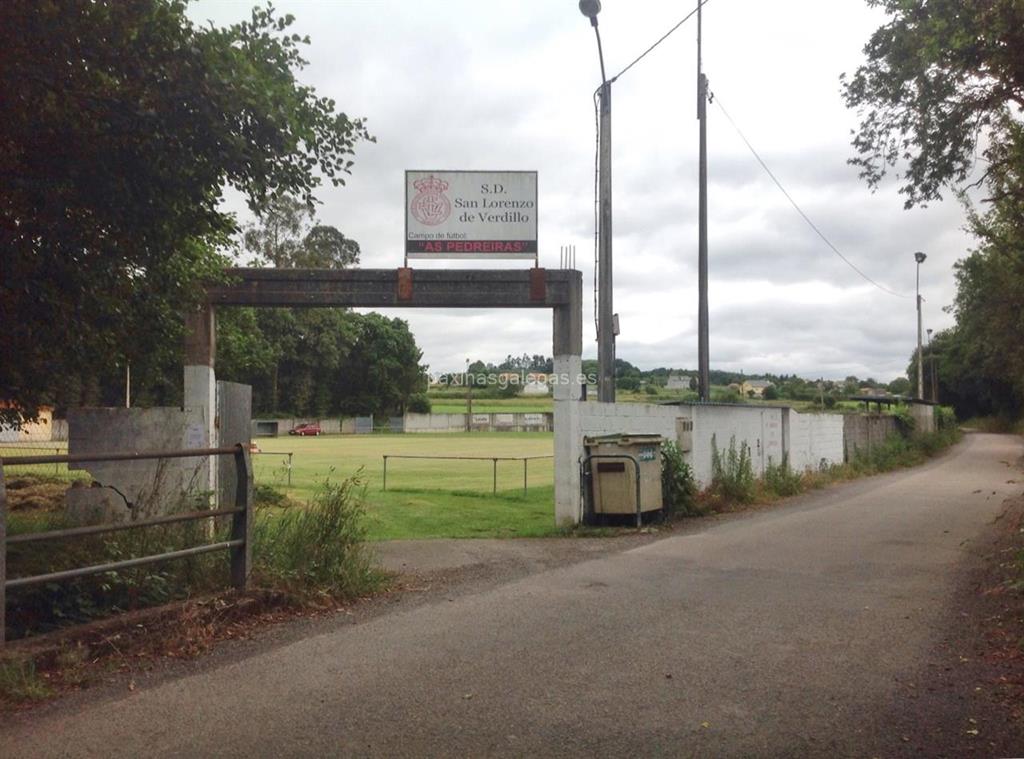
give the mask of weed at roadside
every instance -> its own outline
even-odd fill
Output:
[[[719,449],[714,434],[711,441],[712,451],[712,482],[709,489],[711,494],[725,501],[746,504],[752,502],[756,495],[756,487],[749,446],[744,440],[737,449],[735,436],[730,438],[729,447],[723,456]]]
[[[53,695],[53,691],[41,676],[37,673],[35,662],[29,658],[10,658],[0,662],[0,698],[16,703],[35,701],[46,699]]]
[[[338,483],[324,480],[308,506],[272,513],[267,510],[258,510],[252,533],[255,580],[275,586],[283,587],[300,594],[352,598],[379,589],[385,578],[384,574],[374,567],[373,559],[366,547],[365,504],[361,490],[362,484],[357,474]]]

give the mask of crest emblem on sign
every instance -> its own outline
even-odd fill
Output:
[[[434,226],[446,221],[451,212],[451,203],[444,193],[448,188],[449,182],[430,176],[423,179],[416,180],[413,185],[417,192],[410,204],[410,210],[415,219],[426,226]]]

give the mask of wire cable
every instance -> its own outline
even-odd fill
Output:
[[[877,282],[866,274],[845,256],[829,239],[801,208],[771,170],[726,110],[717,96],[710,94],[709,100],[717,105],[757,161],[797,212],[811,228],[839,258],[865,280],[883,292],[901,298],[910,298],[914,296],[894,291]]]
[[[594,317],[595,331],[599,337],[598,303],[599,277],[598,273],[599,257],[599,172],[600,137],[599,94],[602,88],[599,87],[594,93],[595,123],[594,193]],[[707,4],[711,0],[703,0],[694,10],[689,13],[625,67],[607,81],[609,85],[614,82],[643,59],[677,30],[688,20],[694,16],[700,8]],[[604,76],[604,60],[599,33],[597,37],[602,74]],[[595,33],[597,28],[595,23]]]
[[[598,96],[600,89],[594,92],[595,132],[594,183],[594,245],[593,290],[594,308],[593,308],[595,331],[596,336],[599,336],[598,312],[598,296],[599,232],[599,165],[600,143],[600,128],[599,103]]]
[[[704,0],[699,5],[676,24],[667,32],[624,68],[612,77],[608,83],[614,82],[634,66],[638,63],[684,24],[688,20],[696,14],[698,9],[708,4],[711,0]]]

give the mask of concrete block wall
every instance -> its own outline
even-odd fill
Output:
[[[551,412],[535,413],[508,412],[506,413],[473,413],[472,418],[472,430],[477,431],[552,431],[553,421]],[[466,414],[413,414],[409,413],[404,416],[404,431],[408,433],[433,432],[464,432],[466,428]]]
[[[426,414],[410,413],[405,415],[405,431],[410,433],[427,432],[464,432],[466,428],[466,414],[440,414],[430,413]]]
[[[676,441],[676,419],[689,419],[689,410],[684,407],[629,403],[618,403],[614,404],[591,402],[581,402],[580,407],[580,428],[582,437],[590,437],[614,434],[658,434],[671,441]],[[582,456],[582,441],[579,452]]]
[[[843,417],[844,427],[844,457],[847,462],[855,457],[858,451],[868,452],[871,448],[882,444],[888,437],[898,434],[896,418],[892,415],[880,414],[851,414]]]
[[[693,416],[693,443],[689,458],[696,479],[702,488],[710,484],[712,477],[712,440],[720,452],[728,451],[731,439],[735,439],[737,449],[745,442],[749,448],[755,476],[761,476],[769,460],[777,462],[781,461],[783,450],[783,408],[734,405],[695,405],[690,406]]]
[[[910,412],[915,421],[915,427],[914,431],[917,433],[930,433],[935,432],[936,428],[935,417],[935,406],[921,403],[909,403]]]
[[[581,441],[577,458],[582,455],[582,437],[612,434],[656,434],[679,443],[677,421],[689,419],[692,423],[690,446],[682,446],[684,459],[689,463],[700,487],[709,486],[712,476],[712,438],[720,452],[726,452],[733,438],[738,449],[744,442],[748,446],[755,475],[761,476],[769,462],[781,463],[784,451],[788,453],[791,466],[796,469],[817,468],[823,460],[828,464],[841,463],[843,459],[843,416],[835,414],[798,414],[790,409],[774,407],[687,404],[670,406],[647,404],[606,404],[590,402],[580,404],[580,423]]]
[[[822,467],[841,463],[844,459],[844,416],[837,414],[800,414],[792,409],[784,409],[783,414],[783,426],[789,438],[784,441],[784,448],[787,453],[790,466],[794,471],[816,470]]]
[[[69,520],[78,523],[90,523],[127,521],[134,512],[137,517],[154,516],[181,508],[183,499],[201,496],[209,490],[206,474],[208,464],[205,459],[183,458],[140,461],[100,462],[68,465],[70,469],[85,470],[104,487],[72,488],[67,493],[66,503]],[[103,452],[170,450],[205,447],[203,436],[206,423],[199,410],[173,408],[84,408],[68,410],[69,453],[73,455]],[[124,494],[123,498],[111,489],[115,487]],[[130,512],[124,499],[135,506]]]

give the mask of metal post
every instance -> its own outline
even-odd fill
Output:
[[[920,265],[926,260],[927,256],[922,251],[917,251],[914,255],[917,266],[916,269],[916,295],[917,317],[917,399],[922,401],[924,396],[923,385],[923,362],[922,339],[922,299],[920,293]]]
[[[384,454],[383,459],[383,486],[382,490],[386,492],[387,480],[387,464],[388,456]]]
[[[918,399],[922,401],[925,397],[925,377],[924,373],[925,355],[921,348],[921,296],[919,293],[918,298]]]
[[[523,462],[523,490],[524,498],[527,494],[527,476],[528,458],[524,457]]]
[[[55,470],[55,475],[59,475],[59,462],[54,462]],[[60,454],[60,448],[55,448],[54,451],[55,456],[59,456]]]
[[[470,366],[470,361],[468,357],[466,360],[466,368],[465,379],[467,387],[466,406],[467,406],[466,417],[466,432],[469,433],[472,429],[472,384],[470,381],[470,374],[469,370]]]
[[[611,83],[604,81],[600,91],[599,186],[599,263],[598,364],[598,401],[611,403],[615,401],[614,356],[615,348],[615,339],[613,327],[612,210],[611,141]]]
[[[493,462],[493,482],[492,493],[496,495],[497,481],[497,463],[498,459],[494,457]]]
[[[0,460],[0,649],[5,645],[5,632],[6,584],[6,550],[7,546],[6,533],[6,493],[2,460]]]
[[[251,570],[252,552],[251,530],[252,526],[251,512],[252,504],[253,474],[249,452],[243,445],[239,444],[234,454],[236,469],[236,498],[235,507],[240,510],[232,516],[231,540],[243,542],[230,548],[231,578],[232,584],[236,589],[244,590]]]
[[[698,248],[698,366],[699,397],[702,402],[710,401],[708,281],[707,219],[707,142],[706,125],[707,79],[702,70],[702,0],[698,0],[697,65],[698,72],[697,91],[697,115],[699,122],[699,203]]]
[[[287,477],[287,485],[290,489],[292,485],[292,462],[293,452],[288,452]]]

